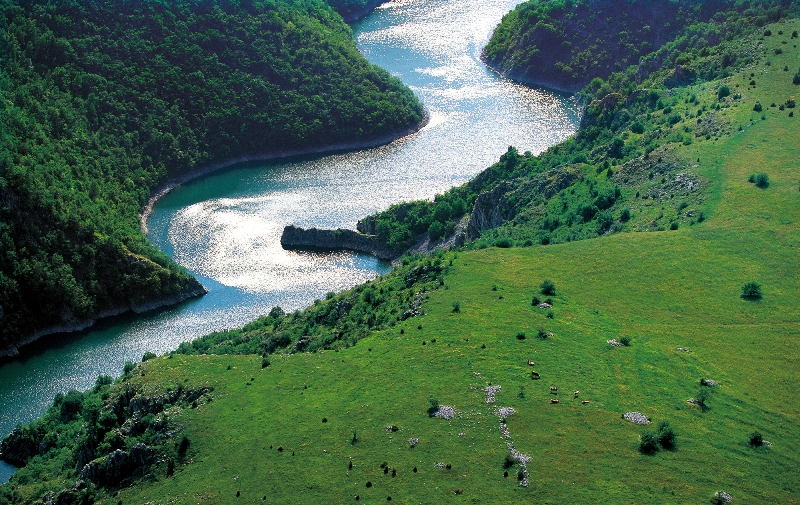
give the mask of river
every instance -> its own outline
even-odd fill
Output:
[[[149,239],[193,273],[210,291],[205,297],[139,317],[125,316],[99,323],[90,330],[59,340],[36,343],[25,349],[25,357],[0,366],[0,435],[44,413],[56,393],[90,388],[99,375],[119,376],[126,361],[138,361],[146,351],[166,353],[183,342],[214,331],[240,326],[279,305],[288,311],[303,308],[328,292],[346,289],[388,271],[391,266],[372,257],[342,252],[326,254],[284,251],[278,244],[284,225],[354,228],[358,219],[399,201],[428,198],[464,182],[497,160],[510,144],[535,154],[573,134],[580,117],[572,98],[512,83],[491,72],[479,60],[480,52],[504,13],[516,6],[516,0],[395,0],[383,5],[353,27],[360,51],[368,60],[387,69],[413,89],[429,111],[430,123],[416,134],[376,149],[235,167],[181,186],[157,202],[149,221]],[[0,482],[5,482],[15,469],[0,462]]]

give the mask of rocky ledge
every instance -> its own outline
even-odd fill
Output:
[[[336,250],[346,250],[369,254],[384,260],[392,260],[399,256],[398,252],[381,243],[376,235],[366,235],[353,230],[344,229],[328,230],[313,228],[306,229],[292,225],[285,227],[281,237],[281,244],[284,249],[317,250],[325,251]]]

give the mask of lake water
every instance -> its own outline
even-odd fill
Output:
[[[216,330],[238,327],[279,305],[288,311],[303,308],[330,291],[343,290],[388,271],[391,266],[368,256],[340,252],[327,254],[283,251],[278,241],[284,225],[354,228],[359,218],[404,200],[427,199],[467,180],[497,160],[509,145],[536,153],[574,133],[579,120],[578,109],[570,97],[525,87],[500,78],[479,61],[480,52],[503,15],[516,5],[516,0],[399,0],[386,3],[353,28],[360,50],[369,60],[402,79],[419,96],[430,114],[430,123],[418,133],[379,148],[312,158],[236,167],[190,183],[171,192],[157,204],[149,222],[149,238],[191,272],[210,290],[206,296],[168,309],[136,317],[123,317],[99,323],[93,329],[59,341],[36,343],[26,351],[25,358],[0,366],[0,435],[44,413],[56,393],[90,388],[99,374],[119,376],[126,361],[138,361],[146,351],[166,353],[181,343]],[[0,482],[7,480],[15,468],[0,463]]]

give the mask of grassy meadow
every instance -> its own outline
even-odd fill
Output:
[[[631,503],[708,503],[716,490],[731,493],[735,503],[800,503],[800,394],[797,389],[800,367],[800,119],[788,114],[797,109],[777,107],[800,94],[791,79],[800,66],[800,52],[788,34],[800,27],[797,21],[771,26],[773,35],[762,40],[770,57],[726,79],[682,91],[697,94],[699,102],[714,102],[720,84],[743,96],[737,105],[721,109],[718,116],[731,125],[731,134],[671,147],[677,156],[698,161],[693,170],[707,181],[704,220],[672,231],[615,234],[591,240],[539,247],[461,251],[444,255],[452,263],[443,288],[426,294],[423,315],[374,333],[348,349],[271,356],[272,365],[262,369],[259,356],[168,356],[146,361],[133,379],[157,389],[184,383],[213,385],[213,401],[184,411],[178,421],[191,442],[185,463],[170,477],[158,476],[106,497],[105,503]],[[640,434],[667,420],[677,435],[676,448],[645,455],[638,451]],[[556,283],[552,312],[530,305],[545,278]],[[519,463],[508,466],[509,443],[529,457],[527,487],[518,484]],[[453,419],[430,418],[427,413],[431,397],[457,411]],[[750,280],[762,285],[763,299],[755,301],[740,298],[742,285]],[[709,390],[705,408],[686,402],[700,393],[702,377],[720,383]],[[621,418],[626,411],[640,411],[653,421],[644,428]],[[498,407],[512,407],[516,412],[506,418],[509,439],[502,434]],[[763,189],[747,181],[757,171],[769,174],[769,186]],[[772,446],[752,447],[747,437],[758,430]],[[485,386],[502,386],[493,403],[486,403]],[[605,341],[629,337],[631,346],[611,347]],[[538,339],[539,328],[554,334]]]

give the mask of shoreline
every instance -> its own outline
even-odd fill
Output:
[[[168,193],[180,186],[192,181],[245,163],[283,160],[308,155],[326,155],[356,151],[384,146],[417,133],[429,124],[430,116],[427,109],[423,108],[423,119],[415,125],[390,132],[374,139],[355,142],[344,142],[302,149],[275,151],[258,154],[238,156],[208,165],[204,167],[176,177],[160,185],[152,190],[146,203],[140,210],[140,228],[146,237],[148,233],[147,222],[153,211],[155,204]]]
[[[522,76],[514,72],[506,72],[494,67],[482,54],[480,60],[486,67],[500,76],[511,81],[530,86],[534,86],[542,88],[546,90],[573,95],[576,95],[584,86],[579,86],[574,89],[568,89],[558,84],[530,79]]]

